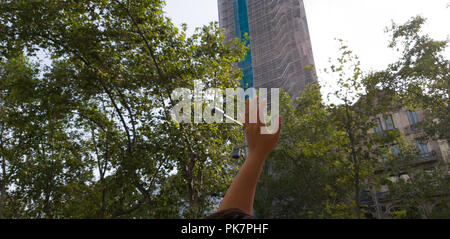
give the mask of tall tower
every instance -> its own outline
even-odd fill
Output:
[[[250,49],[244,61],[237,64],[243,71],[242,86],[258,88],[281,88],[288,92],[292,97],[297,97],[304,88],[311,82],[316,81],[311,43],[303,0],[218,0],[219,14],[219,23],[221,28],[225,29],[226,40],[237,38],[243,39],[248,33]]]

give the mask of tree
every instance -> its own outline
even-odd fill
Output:
[[[387,112],[391,101],[389,97],[380,98],[381,92],[364,84],[371,75],[363,75],[358,58],[346,47],[341,39],[341,55],[337,60],[337,65],[331,65],[330,69],[336,78],[338,86],[336,90],[332,95],[338,102],[327,106],[322,102],[319,87],[314,84],[304,91],[294,103],[285,95],[281,105],[284,125],[279,144],[269,158],[269,165],[261,177],[261,184],[257,192],[257,205],[255,209],[261,217],[290,217],[295,218],[318,217],[359,218],[363,215],[360,194],[367,189],[376,186],[377,182],[375,172],[381,165],[381,153],[378,148],[394,141],[400,135],[397,130],[378,132],[373,132],[378,125],[374,120],[378,115],[382,115]]]
[[[396,95],[402,104],[415,108],[423,109],[425,112],[425,117],[422,121],[422,126],[428,136],[437,139],[447,140],[450,139],[450,133],[448,126],[450,111],[449,105],[450,73],[449,74],[450,63],[443,53],[448,46],[449,40],[440,41],[432,39],[429,35],[422,33],[422,26],[427,20],[419,16],[412,18],[403,25],[398,25],[394,23],[386,30],[393,36],[389,47],[402,54],[399,60],[389,65],[385,70],[374,73],[376,80],[366,83],[374,87],[387,92],[391,92]]]
[[[192,88],[196,79],[201,80],[205,89],[214,86],[221,89],[237,86],[241,73],[232,67],[243,58],[246,47],[236,40],[226,44],[216,23],[200,28],[192,37],[187,37],[185,26],[180,32],[162,13],[163,0],[121,1],[8,1],[0,4],[0,57],[12,61],[14,52],[22,52],[29,57],[34,57],[40,51],[48,51],[51,58],[51,65],[38,71],[32,78],[36,85],[19,85],[17,89],[32,98],[34,105],[19,101],[17,107],[34,106],[25,126],[16,130],[32,146],[30,152],[19,151],[11,160],[22,159],[21,169],[17,169],[17,180],[9,182],[10,188],[15,188],[14,192],[3,194],[9,201],[21,209],[8,217],[93,217],[118,218],[201,217],[225,191],[234,169],[229,154],[232,144],[239,140],[239,130],[231,124],[175,124],[169,114],[178,100],[170,98],[175,88]],[[19,119],[20,115],[9,112],[5,115],[12,121]],[[2,79],[11,80],[11,74]],[[13,75],[21,73],[18,68]]]
[[[339,104],[334,104],[330,105],[330,118],[334,123],[338,131],[339,150],[343,156],[333,162],[334,166],[338,168],[343,173],[338,176],[337,181],[338,186],[347,196],[340,195],[341,199],[335,199],[330,201],[327,205],[330,215],[340,217],[350,217],[359,218],[362,216],[360,195],[362,191],[373,186],[375,171],[380,165],[380,155],[377,148],[391,143],[399,136],[398,130],[382,131],[377,131],[378,124],[375,117],[382,115],[386,112],[391,101],[390,97],[381,96],[383,93],[373,89],[370,85],[364,84],[371,75],[363,75],[358,58],[348,47],[344,45],[342,40],[339,40],[341,43],[340,51],[341,55],[337,60],[337,64],[330,67],[332,74],[336,75],[338,85],[337,89],[332,95],[337,99]],[[333,188],[329,186],[331,195],[338,195]],[[349,210],[353,211],[350,215]]]
[[[384,70],[372,73],[370,78],[367,78],[365,83],[375,90],[382,91],[387,96],[395,100],[397,104],[406,106],[412,109],[418,109],[424,112],[423,117],[418,125],[424,132],[423,140],[431,139],[448,143],[450,135],[448,129],[449,115],[449,90],[450,76],[449,71],[450,63],[443,53],[448,45],[448,40],[438,42],[422,32],[422,27],[426,20],[419,16],[413,18],[401,25],[394,24],[386,30],[393,36],[389,47],[400,53],[400,58],[395,62],[391,64]],[[448,165],[443,161],[428,166],[428,167],[417,165],[417,161],[422,157],[415,147],[408,146],[401,142],[397,145],[402,145],[401,154],[394,157],[385,179],[390,175],[398,176],[402,173],[403,179],[389,183],[389,198],[392,202],[394,208],[398,209],[397,217],[429,218],[433,216],[432,210],[436,205],[440,205],[445,214],[448,209]]]
[[[328,164],[340,155],[336,151],[338,146],[336,126],[329,119],[329,111],[322,101],[319,85],[313,82],[294,102],[286,93],[281,94],[280,106],[283,123],[282,133],[278,145],[268,158],[267,165],[263,171],[258,185],[255,203],[256,216],[264,218],[316,218],[325,215],[324,207],[328,196],[325,186],[334,182],[336,174]]]
[[[448,165],[445,161],[440,161],[436,164],[427,164],[417,148],[408,144],[401,139],[398,144],[399,152],[395,154],[391,153],[389,159],[386,163],[386,169],[382,176],[389,189],[387,196],[386,196],[389,201],[390,216],[396,218],[419,218],[426,219],[436,217],[447,217],[449,212],[449,197],[450,177],[447,170]]]
[[[379,175],[380,170],[389,166],[384,159],[391,145],[399,142],[402,134],[397,130],[378,130],[379,122],[393,107],[398,105],[424,109],[426,113],[426,117],[421,124],[428,136],[437,139],[448,139],[448,62],[442,54],[447,44],[447,41],[436,41],[419,32],[424,19],[417,17],[403,25],[398,26],[394,24],[391,30],[393,37],[390,47],[397,47],[402,54],[398,61],[388,66],[386,70],[364,74],[361,69],[359,60],[341,39],[340,57],[330,68],[337,82],[336,91],[330,94],[336,102],[328,106],[323,105],[313,89],[306,90],[297,101],[291,101],[287,95],[281,105],[284,122],[284,127],[279,145],[271,155],[267,169],[263,172],[257,194],[256,210],[259,217],[323,217],[356,218],[375,212],[377,218],[383,217],[382,206],[377,200],[376,195],[397,166]],[[439,205],[443,213],[448,208],[445,189],[448,179],[445,164],[426,170],[415,170],[413,166],[407,170],[415,182],[390,184],[393,208],[420,208],[420,214],[430,218],[430,205]],[[362,200],[361,196],[369,191],[375,205],[361,204]],[[429,197],[430,193],[434,195],[444,195],[444,197]],[[420,156],[415,151],[415,160]],[[404,163],[400,170],[405,170]]]

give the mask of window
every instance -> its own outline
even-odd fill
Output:
[[[393,155],[397,156],[401,153],[400,152],[398,145],[394,145],[391,147],[392,153]]]
[[[416,139],[416,143],[417,147],[421,153],[427,153],[429,152],[427,144],[427,142],[419,140],[420,139]]]
[[[395,129],[395,127],[392,115],[387,115],[387,118],[385,120],[386,129],[389,130]]]
[[[382,121],[378,118],[377,118],[373,120],[374,124],[375,124],[374,131],[377,132],[382,132],[383,128],[381,122]]]
[[[409,122],[412,127],[415,127],[419,120],[418,119],[417,113],[410,110],[406,110]]]

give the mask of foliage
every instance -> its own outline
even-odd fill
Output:
[[[213,207],[230,182],[233,163],[229,156],[232,144],[239,139],[239,130],[231,124],[175,124],[168,114],[177,101],[169,96],[175,88],[192,88],[195,79],[201,80],[205,88],[214,86],[222,89],[236,86],[241,73],[232,67],[243,57],[246,48],[237,40],[226,44],[216,22],[202,28],[190,37],[186,37],[186,26],[179,31],[162,13],[162,0],[138,0],[82,1],[3,1],[0,7],[0,65],[1,129],[0,156],[3,166],[2,170],[0,216],[11,218],[146,218],[201,217]],[[46,51],[51,61],[51,66],[35,66],[26,62],[42,55]]]
[[[389,190],[386,197],[390,201],[389,210],[387,214],[395,218],[420,218],[424,219],[442,216],[447,217],[449,204],[449,199],[450,177],[447,170],[449,164],[441,160],[436,164],[431,164],[426,161],[430,158],[424,158],[416,148],[402,140],[396,145],[399,145],[399,153],[390,156],[386,163],[386,169],[383,174],[385,184],[387,185]],[[432,157],[431,155],[426,157]],[[440,213],[445,215],[439,215]]]
[[[325,186],[335,180],[333,171],[328,163],[340,155],[336,153],[337,141],[336,128],[329,119],[329,114],[326,107],[322,102],[318,84],[313,83],[301,93],[298,99],[294,103],[286,93],[281,93],[280,106],[283,123],[281,135],[278,145],[267,160],[267,164],[262,174],[258,185],[255,203],[255,210],[258,217],[269,218],[309,218],[324,214],[324,202],[328,197]]]
[[[381,131],[375,131],[377,125],[374,119],[386,113],[391,102],[391,99],[382,95],[382,92],[376,91],[369,86],[365,84],[367,76],[363,75],[358,58],[340,39],[341,45],[340,49],[341,55],[337,60],[337,65],[331,65],[331,73],[337,76],[338,89],[332,95],[342,103],[330,106],[330,118],[336,126],[339,134],[339,151],[344,156],[332,163],[344,173],[340,174],[337,179],[337,184],[344,189],[344,196],[340,195],[341,199],[335,199],[327,203],[327,209],[332,217],[346,217],[350,216],[349,210],[353,211],[351,217],[358,218],[362,217],[361,204],[361,192],[367,188],[371,188],[374,178],[375,171],[380,165],[380,154],[377,149],[381,146],[391,144],[400,134],[399,130]],[[331,195],[336,195],[336,191],[330,190]]]
[[[450,76],[449,72],[450,62],[443,54],[448,45],[448,40],[440,41],[432,39],[429,35],[422,33],[422,27],[427,20],[419,16],[412,18],[403,25],[392,24],[387,30],[392,38],[389,47],[399,52],[401,56],[398,61],[391,64],[384,70],[372,73],[365,83],[375,90],[384,92],[384,96],[393,98],[398,105],[403,105],[409,108],[423,111],[423,117],[417,126],[424,131],[423,140],[431,139],[446,144],[450,136],[448,125],[450,112],[449,97],[449,90]],[[435,209],[440,207],[441,213],[447,217],[449,208],[448,163],[442,160],[436,163],[422,163],[423,157],[417,149],[403,142],[399,142],[401,153],[393,158],[385,177],[397,177],[401,175],[408,180],[395,180],[397,183],[389,183],[389,198],[392,202],[392,207],[401,214],[395,217],[418,218],[428,218],[436,216]],[[447,154],[440,157],[448,157]]]
[[[436,139],[441,139],[446,140],[450,139],[450,133],[448,126],[450,111],[449,97],[450,81],[450,61],[445,57],[444,52],[448,46],[449,40],[440,41],[432,39],[429,35],[422,33],[422,27],[427,20],[419,16],[411,19],[403,25],[398,25],[394,23],[386,30],[393,36],[389,47],[402,54],[399,60],[389,65],[385,70],[373,73],[377,80],[366,82],[373,87],[397,95],[399,102],[412,108],[424,109],[425,113],[422,126],[429,137]]]
[[[242,74],[234,65],[244,58],[247,47],[237,40],[226,42],[215,22],[203,27],[190,37],[186,36],[186,26],[178,30],[162,12],[163,0],[82,0],[78,1],[1,1],[0,13],[0,218],[198,218],[213,210],[231,182],[238,162],[231,160],[230,153],[233,145],[242,140],[240,129],[230,124],[178,124],[172,121],[169,113],[178,102],[170,94],[177,88],[192,89],[197,79],[203,88],[215,87],[221,89],[236,87]],[[385,116],[394,102],[413,108],[426,109],[422,125],[428,137],[449,140],[449,61],[442,54],[449,41],[435,41],[420,31],[425,20],[419,16],[402,25],[393,24],[390,48],[396,48],[402,55],[400,59],[380,72],[363,73],[358,59],[341,40],[341,55],[328,71],[335,76],[338,86],[332,96],[339,101],[331,105],[323,104],[318,84],[309,85],[296,100],[281,93],[281,112],[284,124],[279,144],[269,157],[258,186],[255,208],[258,218],[360,218],[371,209],[361,204],[361,192],[379,190],[380,186],[388,184],[392,206],[391,218],[443,217],[449,211],[448,200],[434,195],[448,195],[448,165],[434,165],[422,169],[406,162],[417,160],[417,152],[405,146],[400,155],[393,156],[385,146],[401,141],[399,130],[376,132],[373,118]],[[385,180],[407,171],[410,180],[391,183]],[[382,158],[386,152],[391,160],[382,165]],[[377,175],[380,168],[390,168]],[[49,64],[39,62],[44,57]]]

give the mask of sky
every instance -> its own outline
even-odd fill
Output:
[[[315,62],[319,80],[323,88],[322,93],[326,94],[332,90],[334,84],[329,76],[324,73],[322,69],[330,67],[329,58],[334,59],[338,56],[337,52],[338,46],[336,38],[344,39],[348,46],[357,54],[361,61],[362,67],[365,71],[382,69],[395,60],[397,56],[393,50],[388,48],[389,36],[385,31],[386,27],[391,26],[393,21],[399,24],[403,23],[414,16],[420,15],[428,19],[423,31],[435,39],[441,40],[450,39],[450,0],[317,0],[304,0]],[[218,21],[218,13],[217,0],[167,0],[164,10],[169,18],[178,26],[185,22],[189,28],[188,33],[192,33],[195,28],[207,24],[212,21]],[[447,49],[445,55],[450,56],[450,49]]]

